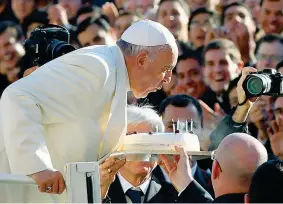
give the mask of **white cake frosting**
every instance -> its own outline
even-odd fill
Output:
[[[159,150],[168,151],[175,150],[175,145],[183,146],[186,151],[200,151],[200,147],[199,140],[197,136],[197,135],[189,133],[151,133],[153,134],[147,133],[139,133],[137,134],[133,134],[125,136],[123,140],[121,141],[119,150],[121,151],[130,150]]]

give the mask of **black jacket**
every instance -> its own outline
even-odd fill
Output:
[[[194,203],[244,203],[244,199],[245,193],[240,193],[226,194],[218,197],[213,200],[207,191],[205,191],[196,181],[192,181],[188,186],[181,194],[179,198],[179,202]]]
[[[178,197],[178,193],[173,186],[173,185],[167,182],[160,181],[154,176],[152,176],[149,187],[145,196],[145,200],[144,203],[172,203],[177,202]],[[103,200],[103,203],[127,203],[125,195],[119,179],[116,175],[115,181],[110,185],[108,193],[106,199]],[[147,193],[149,192],[150,188],[156,188],[157,193],[150,199],[148,201],[147,197],[148,199]]]
[[[214,192],[211,180],[211,174],[203,170],[197,166],[196,171],[194,175],[194,179],[209,193],[213,198],[214,196]],[[166,181],[163,173],[160,168],[162,168],[158,166],[154,169],[153,174],[153,175],[161,181],[164,182]]]

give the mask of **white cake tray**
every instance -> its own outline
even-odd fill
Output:
[[[179,153],[175,151],[171,150],[173,151],[153,150],[129,150],[125,151],[117,151],[110,154],[109,156],[112,157],[122,158],[128,155],[136,155],[134,154],[141,155],[148,155],[157,156],[161,154],[168,155],[179,155]],[[210,158],[211,158],[211,151],[187,151],[187,154],[193,157],[191,159],[198,160]]]

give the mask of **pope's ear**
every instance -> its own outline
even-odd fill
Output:
[[[137,66],[141,69],[145,69],[145,66],[148,56],[147,52],[143,51],[139,53],[136,57],[136,62]]]

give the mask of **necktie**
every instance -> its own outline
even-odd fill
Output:
[[[143,193],[142,191],[129,189],[126,193],[127,196],[131,199],[132,203],[141,203],[141,198],[143,194]]]

